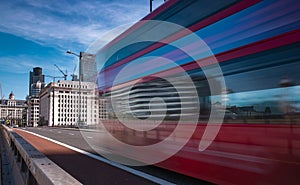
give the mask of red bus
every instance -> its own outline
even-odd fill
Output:
[[[97,53],[98,77],[98,88],[100,97],[107,102],[106,111],[108,118],[102,121],[107,131],[121,143],[126,143],[127,148],[103,138],[102,150],[147,163],[148,154],[136,156],[141,147],[158,145],[169,137],[173,137],[159,149],[147,150],[149,155],[160,157],[170,149],[175,147],[177,141],[188,139],[180,149],[154,165],[217,184],[298,184],[300,180],[300,49],[300,4],[297,0],[243,1],[231,0],[225,1],[169,0],[157,9],[109,43]],[[212,141],[206,141],[204,136],[208,126],[215,128],[214,136],[208,136]],[[219,119],[217,110],[223,111],[221,123],[209,123],[211,115]],[[198,46],[199,42],[191,37],[198,36],[210,52],[204,52]],[[211,70],[216,65],[222,73],[210,76]],[[193,132],[185,130],[187,125],[192,126]],[[179,132],[174,133],[178,126],[184,125]],[[200,142],[208,144],[201,149]],[[131,150],[131,146],[136,147],[136,151]]]

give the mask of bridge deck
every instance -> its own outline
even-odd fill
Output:
[[[88,185],[97,184],[120,184],[124,185],[139,184],[155,184],[146,179],[132,174],[128,172],[109,165],[87,156],[60,145],[39,137],[23,131],[19,130],[14,130],[37,149],[44,154],[51,160],[79,181],[84,184],[90,184]]]

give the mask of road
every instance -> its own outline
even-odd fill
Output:
[[[82,130],[71,128],[44,127],[43,127],[28,127],[24,128],[14,129],[19,130],[18,133],[22,130],[31,132],[54,140],[63,143],[80,150],[85,151],[89,153],[98,157],[101,157],[90,146],[99,134],[93,131],[87,130]],[[121,165],[121,168],[125,167],[124,171],[132,171],[129,173],[137,173],[137,175],[142,177],[146,175],[149,180],[144,180],[141,184],[164,184],[168,183],[181,184],[211,184],[206,182],[205,182],[163,169],[153,166],[133,167],[129,167]],[[103,176],[111,176],[111,173],[117,173],[112,176],[117,176],[120,178],[113,178],[111,179],[102,177],[98,173],[98,175],[94,173],[95,169],[90,172],[98,177],[94,180],[88,179],[81,173],[84,171],[89,169],[82,169],[87,168],[91,169],[92,165],[96,164],[93,160],[90,165],[91,166],[83,167],[87,165],[75,159],[68,162],[74,164],[70,166],[63,166],[63,169],[71,170],[73,165],[77,163],[79,164],[75,167],[74,177],[79,175],[79,177],[84,184],[98,184],[100,178],[105,179],[107,181],[104,183],[103,180],[101,184],[126,184],[140,184],[140,177],[136,178],[127,178],[127,175],[131,177],[128,173],[123,174],[123,180],[121,177],[119,170],[113,170],[109,167],[110,170],[103,170],[106,172],[110,171],[109,174]],[[56,162],[60,167],[61,165],[57,163],[66,163],[60,160],[70,160],[70,156],[62,158],[62,156],[49,155],[45,154],[52,160],[57,160],[53,162]],[[94,168],[98,169],[100,171],[104,171],[99,168],[97,164]],[[84,135],[86,139],[91,141],[86,142],[82,135]],[[37,135],[35,138],[30,138],[30,140],[36,140]],[[45,148],[40,149],[45,151]],[[21,134],[25,134],[22,131]],[[106,165],[105,168],[109,168]],[[86,172],[83,174],[87,174]],[[148,174],[151,176],[147,176]]]

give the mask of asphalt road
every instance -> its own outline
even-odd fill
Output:
[[[81,134],[81,131],[78,129],[59,128],[45,127],[28,127],[24,128],[20,128],[40,135],[47,137],[61,142],[75,147],[92,153],[95,153],[91,147],[89,145],[84,139]]]
[[[94,151],[90,145],[94,143],[92,141],[100,134],[93,131],[87,130],[81,130],[73,128],[68,128],[46,127],[28,127],[24,128],[18,128],[28,131],[41,135],[46,137],[66,144],[94,154],[99,155],[98,153]],[[196,185],[200,184],[207,185],[211,183],[202,181],[183,175],[153,166],[143,166],[141,167],[132,167],[132,168],[157,177],[168,181],[172,183],[179,184],[183,184]],[[88,142],[85,140],[87,138]],[[97,146],[92,146],[95,147]]]

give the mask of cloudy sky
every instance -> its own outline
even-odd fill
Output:
[[[78,59],[74,56],[64,53],[69,49],[77,53],[81,51],[85,51],[91,43],[100,39],[111,30],[122,25],[138,21],[149,13],[149,0],[100,0],[96,1],[90,0],[61,0],[57,1],[41,0],[0,0],[0,7],[0,80],[3,94],[7,99],[10,92],[13,91],[17,99],[24,99],[28,93],[29,79],[29,72],[35,67],[43,67],[43,74],[55,76],[62,76],[54,65],[57,64],[63,71],[67,70],[68,74],[72,74],[74,67],[78,64]],[[154,0],[154,9],[162,4],[164,0]],[[51,81],[51,78],[46,78],[47,83]],[[110,38],[105,38],[106,41]]]

